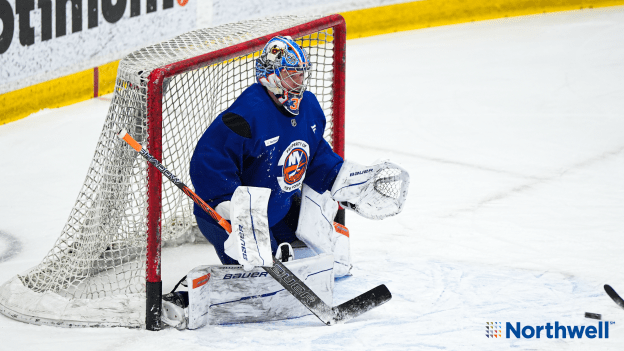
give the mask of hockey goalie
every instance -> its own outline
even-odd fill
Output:
[[[331,305],[335,277],[347,276],[352,268],[348,229],[333,221],[340,205],[369,219],[380,219],[400,213],[407,194],[409,175],[403,168],[386,161],[367,166],[344,160],[334,152],[323,137],[326,121],[323,111],[315,95],[306,90],[310,80],[310,62],[307,54],[292,38],[277,36],[268,41],[256,62],[256,83],[247,88],[230,107],[220,114],[199,139],[190,164],[190,176],[197,195],[203,199],[231,224],[232,234],[228,233],[196,204],[194,212],[199,229],[214,247],[223,266],[198,266],[184,278],[188,291],[175,291],[163,296],[163,320],[172,327],[193,329],[209,324],[253,322],[293,318],[308,315],[309,311],[261,268],[272,264],[273,255],[280,260],[303,281],[326,303]],[[290,244],[303,242],[308,249],[297,255]]]

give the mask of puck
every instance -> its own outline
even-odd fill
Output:
[[[601,314],[586,312],[585,313],[585,318],[587,318],[601,320]]]

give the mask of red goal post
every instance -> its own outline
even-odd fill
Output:
[[[0,313],[23,322],[70,327],[99,326],[144,327],[151,330],[159,330],[162,287],[161,272],[161,247],[194,241],[197,234],[192,202],[170,182],[164,182],[159,171],[138,157],[132,149],[115,136],[124,127],[148,152],[186,183],[191,184],[188,170],[190,158],[199,137],[217,115],[228,107],[245,88],[255,82],[254,61],[268,40],[277,35],[290,36],[309,52],[312,68],[309,89],[316,95],[327,117],[325,137],[336,152],[344,158],[346,25],[341,15],[323,17],[286,16],[228,24],[194,31],[131,53],[120,62],[114,94],[94,156],[85,181],[59,239],[39,265],[0,286]]]

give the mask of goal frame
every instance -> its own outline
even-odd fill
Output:
[[[162,105],[165,81],[172,76],[261,50],[268,40],[278,35],[300,38],[322,30],[332,28],[334,39],[332,88],[333,92],[332,111],[332,149],[344,159],[345,135],[345,78],[346,56],[346,22],[340,14],[335,14],[228,47],[156,68],[149,75],[147,86],[147,124],[148,136],[147,151],[160,162],[162,162],[162,146],[163,114]],[[162,173],[149,163],[147,173],[147,205],[146,288],[146,330],[158,330],[162,327],[160,322],[162,291],[161,264],[161,222],[162,200]]]

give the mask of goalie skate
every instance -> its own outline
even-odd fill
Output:
[[[183,330],[187,328],[187,319],[186,314],[184,308],[179,306],[172,302],[163,300],[162,305],[162,312],[161,319],[165,324],[180,330]]]

